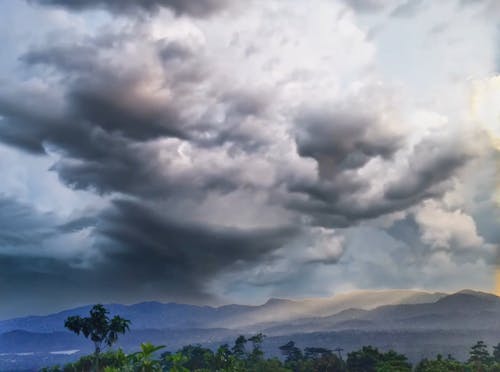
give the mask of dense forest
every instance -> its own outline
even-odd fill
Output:
[[[260,348],[263,335],[258,335],[247,338],[242,336],[237,338],[232,346],[222,345],[215,351],[196,345],[188,345],[174,353],[162,351],[164,347],[143,343],[140,352],[127,355],[121,350],[102,353],[99,357],[99,371],[108,372],[148,372],[159,371],[182,372],[194,371],[201,372],[345,372],[365,372],[414,371],[419,372],[500,371],[500,345],[496,346],[492,356],[488,351],[487,345],[480,341],[471,348],[469,360],[465,363],[454,360],[452,356],[443,357],[439,355],[433,360],[424,359],[415,366],[411,366],[406,357],[393,351],[383,352],[369,346],[347,354],[345,360],[337,354],[342,350],[334,351],[322,348],[308,347],[303,350],[299,348],[291,341],[280,348],[284,358],[265,358]],[[57,366],[43,369],[42,372],[81,372],[94,370],[94,356],[90,355],[62,367]]]
[[[65,323],[66,328],[89,339],[94,344],[95,350],[93,354],[81,358],[77,361],[63,366],[44,367],[41,372],[84,372],[88,371],[109,372],[154,372],[159,371],[182,372],[194,371],[203,372],[385,372],[393,371],[440,372],[475,371],[479,372],[500,371],[500,343],[493,347],[493,354],[482,340],[471,347],[468,360],[464,362],[457,361],[450,355],[444,357],[439,355],[433,360],[424,359],[412,367],[406,356],[392,350],[383,352],[371,346],[364,346],[360,350],[349,352],[344,358],[341,347],[333,350],[313,346],[300,349],[292,340],[279,347],[282,358],[266,358],[261,346],[265,336],[261,333],[250,336],[239,335],[232,345],[224,344],[218,347],[215,351],[200,345],[188,345],[175,352],[165,351],[165,346],[146,343],[140,344],[140,351],[127,355],[122,350],[102,352],[103,347],[111,347],[117,340],[120,334],[126,333],[129,329],[129,321],[118,316],[108,318],[108,311],[101,305],[96,305],[90,312],[90,317],[70,316]]]

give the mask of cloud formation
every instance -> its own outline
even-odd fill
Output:
[[[443,202],[452,193],[461,195],[471,162],[479,159],[484,138],[455,105],[462,107],[463,98],[450,95],[448,104],[427,102],[437,94],[431,89],[420,97],[411,87],[421,82],[395,82],[380,69],[377,40],[370,39],[356,12],[346,12],[346,3],[361,12],[396,6],[383,1],[317,1],[311,14],[307,2],[250,4],[241,15],[218,12],[230,4],[224,1],[165,1],[127,2],[99,1],[36,1],[49,7],[33,7],[32,11],[81,22],[83,28],[65,39],[48,34],[45,42],[38,40],[14,52],[20,75],[0,75],[0,139],[2,145],[44,160],[50,175],[57,175],[61,188],[77,195],[87,195],[72,208],[42,212],[21,200],[12,186],[6,192],[2,218],[15,226],[0,230],[0,259],[5,268],[4,280],[18,285],[2,289],[9,297],[27,289],[31,280],[48,289],[64,276],[72,279],[58,289],[62,295],[81,287],[84,299],[112,298],[117,301],[157,299],[198,302],[231,300],[238,290],[256,299],[269,295],[289,295],[294,288],[303,296],[316,283],[338,280],[338,287],[318,287],[313,294],[329,294],[340,288],[399,285],[398,275],[406,286],[428,285],[414,273],[406,276],[396,270],[383,270],[389,255],[425,271],[439,262],[449,261],[451,273],[461,261],[473,266],[485,264],[462,252],[475,248],[483,258],[491,254],[490,240],[484,238],[479,209],[467,204],[468,196],[452,207]],[[79,10],[100,9],[125,16],[115,22]],[[359,275],[372,261],[375,273]],[[376,250],[370,251],[372,237],[380,238]],[[28,235],[19,234],[21,225],[30,227]],[[34,241],[41,241],[42,250],[36,251]],[[28,192],[22,192],[23,198],[36,198]],[[404,16],[396,22],[413,22]],[[135,15],[149,14],[147,21]],[[18,259],[19,269],[9,264]]]
[[[141,11],[151,14],[157,13],[162,8],[167,8],[180,15],[184,14],[197,17],[204,17],[214,13],[229,5],[229,1],[225,0],[148,0],[144,1],[124,0],[77,0],[68,2],[63,0],[29,0],[44,5],[60,6],[71,10],[104,9],[113,13],[129,15]]]

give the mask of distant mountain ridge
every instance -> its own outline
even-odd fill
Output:
[[[395,305],[384,305],[371,310],[349,309],[330,316],[300,319],[288,324],[280,324],[264,328],[263,331],[269,334],[278,335],[296,333],[320,332],[348,329],[377,330],[468,330],[496,329],[500,331],[500,298],[488,293],[468,291],[462,291],[443,297],[434,302],[428,303],[401,304]]]
[[[132,328],[137,329],[211,328],[223,327],[228,328],[242,328],[268,322],[283,322],[308,317],[325,316],[332,315],[349,308],[372,309],[381,305],[423,303],[436,301],[446,294],[411,290],[390,290],[388,291],[360,291],[336,295],[330,298],[298,300],[289,300],[272,298],[262,305],[253,306],[232,304],[218,307],[189,305],[174,303],[146,302],[131,305],[111,304],[104,305],[109,309],[111,314],[118,314],[132,321]],[[0,321],[0,334],[16,330],[23,330],[33,332],[47,332],[64,331],[64,320],[71,315],[87,315],[91,307],[87,305],[44,316],[29,316]]]

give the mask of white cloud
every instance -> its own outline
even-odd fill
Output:
[[[425,201],[423,205],[417,208],[415,214],[416,221],[419,225],[422,233],[422,240],[434,248],[465,250],[469,249],[476,250],[483,248],[485,243],[483,239],[478,235],[475,223],[472,217],[466,214],[461,209],[447,210],[435,201]]]

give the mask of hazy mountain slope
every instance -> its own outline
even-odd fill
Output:
[[[266,305],[255,307],[244,313],[236,313],[232,316],[224,319],[221,323],[214,322],[213,326],[222,326],[232,328],[239,328],[266,322],[288,322],[297,319],[315,316],[328,316],[350,308],[365,309],[372,309],[382,305],[395,304],[410,304],[434,302],[447,294],[441,293],[432,293],[423,291],[407,290],[387,290],[385,291],[357,291],[349,293],[338,294],[329,298],[308,299],[300,301],[278,300],[274,299],[267,302]]]
[[[136,329],[195,328],[240,328],[264,322],[280,322],[314,316],[322,316],[334,314],[349,308],[371,309],[381,305],[390,304],[433,302],[444,295],[419,291],[401,290],[391,290],[389,291],[360,291],[347,294],[340,294],[330,298],[314,299],[296,301],[277,299],[271,299],[264,304],[259,306],[229,305],[218,307],[188,305],[171,303],[147,302],[131,305],[110,304],[106,306],[112,314],[118,314],[132,321],[132,328]],[[0,321],[0,333],[16,330],[24,330],[34,332],[51,332],[64,330],[64,320],[71,315],[87,315],[91,306],[85,306],[45,316],[33,316]]]
[[[490,294],[468,291],[464,291],[446,296],[433,303],[388,305],[378,307],[371,310],[363,310],[351,309],[326,317],[305,318],[286,323],[279,323],[271,325],[262,325],[266,333],[276,335],[346,329],[379,330],[440,329],[500,329],[500,298]]]
[[[212,314],[217,313],[215,308],[178,304],[172,303],[164,304],[156,302],[146,302],[133,305],[108,304],[105,308],[109,309],[111,314],[119,314],[124,317],[131,320],[133,328],[156,328],[185,327],[195,327],[200,324],[204,324],[210,320]],[[35,332],[47,332],[60,331],[64,330],[64,320],[71,315],[88,315],[91,306],[85,306],[45,316],[37,316],[18,318],[4,321],[0,321],[0,333],[7,332],[13,330],[23,330]]]

